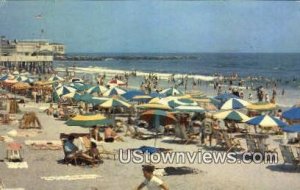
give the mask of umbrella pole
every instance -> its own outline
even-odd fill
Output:
[[[155,137],[154,146],[156,149],[157,139],[158,134],[159,120],[159,116],[156,115],[155,118],[155,125],[154,123],[155,127],[155,134],[156,132]]]

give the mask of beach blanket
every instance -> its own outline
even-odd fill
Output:
[[[27,162],[5,162],[8,168],[11,169],[23,169],[28,168],[28,166]]]
[[[94,174],[84,174],[82,175],[73,175],[59,176],[55,176],[41,177],[41,179],[48,181],[60,180],[64,180],[69,181],[77,180],[92,179],[101,178],[102,176]]]

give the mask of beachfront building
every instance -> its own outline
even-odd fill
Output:
[[[63,44],[59,43],[51,43],[47,40],[9,40],[4,38],[6,37],[1,37],[0,46],[0,66],[7,68],[13,71],[19,71],[19,72],[24,70],[30,72],[34,72],[38,74],[43,73],[48,73],[52,71],[52,65],[54,56],[60,56],[65,54],[65,48]]]

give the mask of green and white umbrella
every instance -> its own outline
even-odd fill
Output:
[[[117,95],[121,95],[127,92],[125,91],[127,90],[120,89],[122,88],[114,87],[107,90],[107,91],[103,93],[103,96],[105,96],[109,97]]]
[[[131,108],[131,105],[124,101],[114,98],[111,98],[107,100],[98,106],[105,108],[123,107],[129,108],[130,106]]]
[[[72,118],[65,122],[66,125],[70,126],[74,126],[89,127],[100,126],[109,125],[113,123],[113,121],[100,114],[96,114],[98,115],[78,115]]]
[[[52,76],[47,80],[53,82],[53,81],[57,81],[60,82],[58,81],[63,81],[65,80],[61,77],[57,75],[54,75]]]
[[[180,98],[182,99],[177,99],[168,101],[168,105],[173,108],[180,106],[196,106],[198,105],[197,102],[194,101],[190,99],[186,98]]]
[[[163,94],[167,96],[177,96],[185,94],[181,91],[173,87],[170,88],[168,88],[161,91],[160,94]]]
[[[76,92],[76,89],[69,86],[63,85],[58,87],[55,89],[55,90],[58,96],[62,96],[73,92]]]
[[[214,114],[213,117],[218,119],[231,120],[239,122],[247,122],[250,118],[246,115],[238,111],[234,110],[230,110],[226,111],[222,111]]]
[[[87,90],[87,93],[93,94],[94,93],[102,93],[102,94],[108,90],[105,86],[99,85],[91,87]]]
[[[92,97],[91,101],[89,102],[94,105],[99,105],[105,102],[111,98],[105,97]]]

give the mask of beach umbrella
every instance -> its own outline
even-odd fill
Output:
[[[185,94],[181,91],[173,87],[169,88],[166,89],[161,91],[160,94],[163,94],[167,96],[175,96],[176,95],[177,96]]]
[[[153,98],[160,98],[167,97],[163,94],[161,94],[157,92],[153,92],[147,95],[151,96]]]
[[[250,104],[246,101],[241,99],[232,98],[228,100],[222,105],[221,110],[237,109],[240,109],[245,107]]]
[[[282,117],[289,120],[300,120],[300,107],[295,107],[297,106],[293,107],[290,109],[284,112],[283,111]]]
[[[282,129],[284,132],[293,133],[299,133],[300,131],[300,124],[294,124],[296,125],[287,126]]]
[[[153,98],[151,96],[147,95],[136,95],[138,96],[134,96],[132,99],[132,101],[143,102],[148,102]]]
[[[214,118],[219,119],[227,120],[231,120],[239,122],[245,122],[249,120],[250,118],[246,115],[238,111],[234,110],[226,110],[228,111],[224,111],[218,112],[214,114],[213,115]]]
[[[31,83],[35,82],[34,81],[34,80],[25,76],[18,75],[15,79],[20,82]]]
[[[198,104],[194,101],[190,99],[184,98],[180,99],[170,100],[168,103],[169,106],[173,108],[180,106],[197,106]]]
[[[165,110],[172,110],[170,109],[172,108],[167,105],[156,103],[150,103],[146,104],[141,104],[136,106],[136,108],[143,109],[150,109]]]
[[[17,90],[25,90],[31,88],[31,87],[28,83],[22,82],[18,82],[16,83],[11,87]]]
[[[64,85],[63,85],[61,86],[60,86],[55,90],[58,96],[66,95],[67,94],[72,92],[76,92],[76,89],[72,87]]]
[[[109,125],[113,123],[113,121],[100,114],[95,114],[97,115],[77,115],[74,117],[65,122],[66,125],[71,126],[92,127],[95,126],[100,126]]]
[[[69,86],[74,88],[79,91],[83,91],[88,89],[91,88],[91,85],[80,82],[74,82],[70,84],[69,85]]]
[[[88,89],[87,92],[88,93],[92,94],[95,93],[101,93],[102,94],[108,90],[105,86],[99,85],[95,86],[93,86]]]
[[[80,100],[80,96],[82,96],[77,92],[71,92],[69,93],[61,96],[64,98],[70,98],[75,100],[78,101]]]
[[[92,97],[92,99],[90,101],[91,104],[95,105],[99,105],[110,99],[111,98],[105,97]]]
[[[262,116],[257,116],[252,118],[245,123],[252,125],[257,125],[263,127],[273,127],[277,126],[279,127],[283,127],[287,126],[287,124],[276,118],[272,116],[266,115],[260,115]]]
[[[125,82],[115,79],[110,80],[107,84],[107,85],[111,86],[115,86],[113,87],[118,86],[124,86],[127,84]]]
[[[103,93],[103,96],[110,96],[121,95],[126,93],[126,91],[122,89],[117,87],[114,87],[107,90],[107,91]]]
[[[140,115],[139,119],[142,120],[149,122],[151,122],[156,121],[153,123],[157,124],[159,124],[155,126],[158,127],[158,125],[165,125],[174,124],[177,120],[173,114],[169,112],[161,110],[149,110],[144,112]]]
[[[87,103],[92,103],[92,98],[94,97],[90,94],[87,93],[83,94],[79,97],[79,101],[81,101]]]
[[[110,98],[98,106],[105,108],[121,107],[125,107],[127,108],[131,107],[131,105],[124,101],[114,98]]]
[[[205,112],[204,108],[203,108],[199,106],[190,106],[182,105],[177,107],[176,108],[175,106],[174,111],[185,112],[190,112],[199,113],[203,113]]]
[[[0,77],[0,81],[6,81],[4,80],[8,79],[8,75],[4,75]]]
[[[250,104],[247,106],[246,106],[248,110],[252,110],[261,112],[266,111],[271,111],[277,109],[277,105],[272,103],[264,102],[260,102],[258,103],[254,103]]]
[[[7,78],[7,79],[3,81],[7,84],[14,84],[18,82],[17,80],[13,79],[11,79]]]
[[[63,78],[58,76],[59,75],[53,75],[47,80],[52,82],[55,81],[64,81],[64,79]]]
[[[230,99],[232,98],[239,99],[239,97],[233,94],[229,93],[225,93],[221,94],[213,98],[220,100],[221,102],[225,102]]]
[[[125,93],[121,95],[121,96],[127,100],[131,100],[134,98],[132,97],[144,95],[146,94],[142,91],[140,90],[130,90]]]

